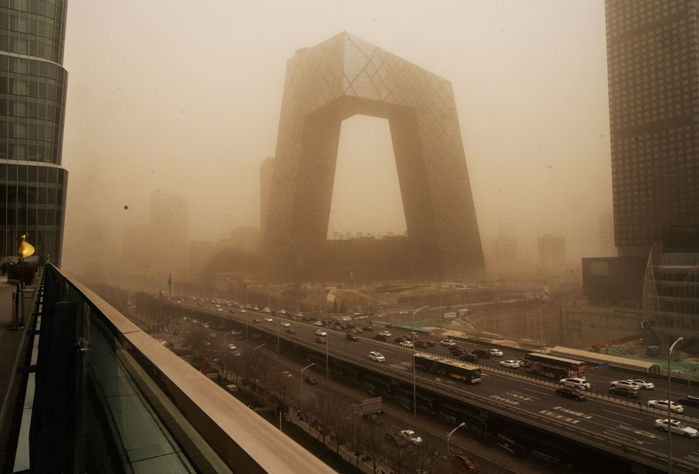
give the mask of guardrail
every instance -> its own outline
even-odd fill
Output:
[[[580,443],[592,446],[603,451],[610,451],[610,445],[614,453],[631,460],[661,469],[667,467],[667,457],[649,449],[621,442],[617,439],[563,422],[550,415],[529,411],[488,396],[484,396],[457,386],[416,374],[416,386],[454,400],[457,393],[460,397],[459,401],[469,403],[477,408],[520,421],[540,429],[558,434],[564,433],[568,437]],[[367,358],[359,357],[327,347],[328,355],[336,359],[359,365],[362,369],[394,378],[409,385],[413,383],[412,373],[407,373],[405,369],[394,368],[387,364],[367,364]],[[498,368],[480,364],[466,363],[479,367],[484,371],[498,374],[554,388],[560,387],[560,384]],[[660,411],[635,402],[628,401],[591,391],[585,391],[592,398],[602,399],[621,405],[637,408],[650,414],[660,413]],[[285,334],[283,338],[318,353],[324,353],[317,344],[307,342],[296,335]],[[414,352],[395,343],[357,336],[360,340],[410,353]],[[673,458],[673,467],[693,472],[697,467],[684,460]],[[253,327],[275,337],[278,333],[271,327],[262,323],[254,323]],[[324,327],[324,331],[343,337],[347,333]],[[416,352],[432,354],[440,357],[457,360],[435,352],[420,350]],[[317,327],[311,324],[296,321],[296,324],[312,329]],[[208,314],[218,317],[222,314],[203,310]],[[688,421],[696,419],[685,416]]]

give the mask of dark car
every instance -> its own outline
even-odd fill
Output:
[[[378,334],[376,335],[375,335],[373,339],[380,341],[387,341],[387,337],[384,335]]]
[[[350,341],[354,341],[354,342],[358,341],[358,338],[356,336],[351,333],[347,333],[346,335],[346,339]]]
[[[286,331],[286,333],[291,334],[296,334],[296,331],[295,330],[291,328],[287,328]]]
[[[388,444],[400,449],[407,447],[407,441],[400,435],[396,433],[390,432],[385,433],[385,439]]]
[[[629,398],[638,398],[638,390],[630,387],[622,386],[615,386],[609,388],[609,393],[612,394],[621,396]]]
[[[414,344],[416,348],[425,348],[429,345],[424,341],[418,340],[419,341],[415,341]]]
[[[463,347],[459,346],[450,346],[449,348],[449,352],[453,355],[458,357],[464,354],[466,354],[466,350]]]
[[[465,362],[476,363],[478,362],[478,358],[475,355],[471,354],[463,354],[459,356],[460,360]]]
[[[405,337],[401,336],[398,337],[394,339],[394,342],[397,343],[403,342],[407,340]]]
[[[304,381],[309,384],[312,385],[316,385],[318,382],[316,378],[312,376],[307,375],[305,376],[304,377]]]
[[[373,327],[371,326],[364,326],[362,329],[365,331],[373,331]]]
[[[695,396],[688,395],[684,397],[677,400],[677,403],[683,405],[695,407],[699,407],[699,397]]]
[[[326,344],[326,338],[324,337],[320,337],[320,336],[316,338],[316,342],[320,344]]]
[[[472,353],[473,354],[479,358],[483,358],[486,359],[490,358],[490,354],[488,351],[481,349],[475,349],[477,350],[473,350]]]
[[[428,346],[433,347],[437,344],[433,341],[427,341]]]
[[[562,386],[557,388],[555,392],[557,396],[574,399],[578,401],[582,401],[586,400],[586,396],[579,390],[575,388],[566,386]]]

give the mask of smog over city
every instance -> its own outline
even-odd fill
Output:
[[[699,414],[699,0],[201,0],[0,0],[0,464],[4,472],[209,472],[453,474],[655,473],[697,473]]]
[[[228,237],[233,227],[260,226],[260,163],[275,154],[286,63],[298,49],[314,46],[344,30],[451,82],[486,263],[490,263],[491,241],[501,233],[517,240],[518,258],[528,264],[535,262],[537,236],[551,233],[565,238],[566,261],[577,262],[581,256],[600,255],[599,216],[611,212],[611,173],[603,2],[512,1],[482,2],[210,2],[196,9],[185,1],[170,1],[166,10],[157,2],[76,2],[67,20],[65,64],[70,73],[64,142],[64,164],[70,173],[64,244],[67,268],[110,257],[107,249],[121,248],[123,229],[148,223],[152,193],[177,194],[188,199],[189,239],[213,242]],[[387,119],[356,115],[342,123],[328,235],[406,233],[406,225]]]

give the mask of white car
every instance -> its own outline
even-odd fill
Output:
[[[327,332],[322,330],[318,330],[314,333],[318,336],[321,337],[325,337],[327,336]]]
[[[489,351],[490,355],[493,356],[501,357],[503,356],[503,352],[499,349],[495,348],[490,348]]]
[[[272,311],[271,310],[269,307],[264,307],[262,311],[265,313],[270,314],[271,314]]]
[[[313,325],[321,327],[323,326],[323,323],[322,322],[318,320],[318,321],[313,322]]]
[[[371,351],[369,354],[369,359],[376,362],[385,362],[386,360],[384,356],[380,353],[375,351]]]
[[[282,327],[289,327],[291,326],[290,323],[286,322],[282,322],[280,323]]]
[[[636,383],[643,389],[654,389],[654,385],[652,382],[648,382],[644,380],[640,379],[632,379],[630,380]]]
[[[677,420],[672,419],[670,422],[670,432],[688,437],[689,438],[695,438],[699,436],[699,432],[695,429]],[[668,419],[656,419],[654,423],[655,427],[664,431],[668,431]]]
[[[422,445],[423,441],[421,437],[416,433],[412,430],[401,430],[401,436],[412,443],[412,444],[417,446]]]
[[[519,362],[516,360],[504,360],[499,362],[499,364],[504,367],[511,368],[519,368],[520,366]]]
[[[668,400],[649,400],[646,406],[655,408],[666,411],[668,407]],[[684,413],[684,407],[680,404],[674,402],[670,402],[670,410],[675,413],[680,413],[678,414]]]
[[[635,382],[631,380],[615,380],[617,381],[612,381],[610,384],[610,388],[613,387],[625,387],[637,390],[640,388],[640,385]]]
[[[387,337],[387,338],[392,336],[392,335],[389,331],[385,330],[378,332],[378,335],[382,336]]]
[[[591,388],[591,384],[582,378],[574,377],[564,378],[559,380],[559,383],[563,385],[584,390],[588,390]]]
[[[268,322],[272,322],[274,321],[273,318],[269,317],[265,317],[264,319],[263,317],[264,321]]]
[[[440,344],[444,346],[455,346],[457,342],[452,339],[447,339],[445,340],[440,341]]]
[[[231,343],[232,344],[228,344],[228,348],[231,350],[235,350],[238,348],[235,345]]]
[[[402,341],[398,344],[401,345],[403,347],[409,348],[413,348],[414,346],[414,344],[410,341]]]

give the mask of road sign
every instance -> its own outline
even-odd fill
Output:
[[[362,416],[367,414],[378,413],[382,412],[382,397],[376,397],[363,400],[360,404],[354,405],[355,414]]]

